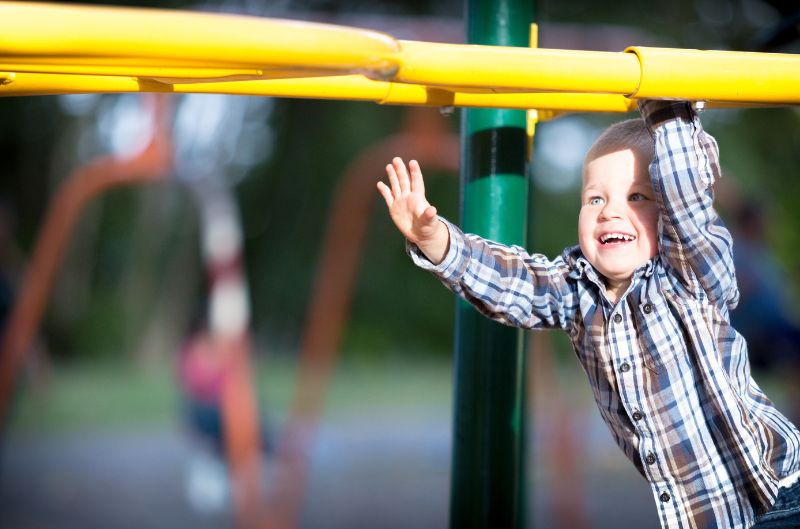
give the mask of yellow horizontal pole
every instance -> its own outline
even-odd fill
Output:
[[[390,36],[374,31],[324,24],[234,15],[151,9],[61,5],[44,3],[0,2],[0,18],[3,22],[3,29],[0,33],[0,56],[35,57],[55,56],[74,59],[79,65],[81,58],[98,57],[134,57],[176,60],[211,61],[230,66],[259,68],[267,65],[290,67],[315,66],[347,72],[367,70],[378,76],[391,76],[398,66],[398,42]]]
[[[96,57],[69,57],[52,55],[40,56],[19,56],[6,54],[0,50],[0,54],[4,63],[18,65],[32,65],[45,66],[54,65],[87,67],[100,66],[129,66],[133,67],[140,66],[164,67],[201,68],[244,68],[240,65],[231,63],[233,61],[217,61],[190,59],[179,59],[135,56],[127,57],[104,56]]]
[[[89,65],[75,65],[62,62],[53,64],[39,63],[0,63],[0,71],[11,71],[19,73],[52,74],[69,74],[91,76],[121,76],[154,79],[168,84],[205,82],[224,82],[234,80],[245,80],[316,77],[331,75],[339,75],[339,72],[327,70],[277,68],[259,69],[242,69],[199,67],[156,66],[99,64]]]
[[[637,57],[621,52],[600,52],[531,48],[431,43],[400,40],[402,63],[401,67],[393,79],[397,81],[430,85],[528,90],[629,94],[635,91],[639,83],[640,69]]]
[[[372,80],[360,75],[333,76],[250,81],[202,82],[190,84],[168,84],[149,79],[139,79],[130,77],[68,75],[23,73],[6,73],[7,79],[3,85],[4,72],[0,72],[0,96],[43,95],[96,92],[102,93],[141,92],[211,93],[298,98],[370,101],[375,103],[395,105],[446,106],[522,109],[535,108],[546,110],[624,112],[632,109],[636,102],[622,96],[606,94],[522,93],[508,93],[498,94],[454,91],[417,85]]]
[[[128,66],[110,65],[84,66],[65,64],[11,64],[0,62],[0,71],[12,71],[20,73],[42,73],[92,75],[103,76],[120,76],[179,79],[188,81],[197,79],[218,80],[227,80],[234,78],[242,80],[247,79],[260,79],[264,77],[264,70],[243,69],[205,68],[190,68],[151,66]]]
[[[607,94],[551,93],[533,93],[529,92],[496,94],[455,91],[439,88],[397,83],[389,83],[390,91],[381,103],[399,105],[422,105],[446,107],[501,108],[524,110],[531,109],[578,112],[626,112],[635,108],[636,102],[621,95]]]
[[[182,83],[175,84],[163,82],[156,79],[115,76],[70,75],[6,72],[6,83],[0,85],[0,96],[39,95],[53,95],[75,93],[114,93],[137,92],[194,93],[211,93],[265,96],[360,100],[380,102],[388,92],[390,83],[370,80],[359,75],[279,79],[273,80]],[[0,71],[0,83],[4,74]]]
[[[800,55],[784,54],[658,48],[642,47],[631,47],[626,50],[636,55],[641,66],[641,78],[638,89],[631,93],[638,98],[671,98],[751,103],[800,104]]]

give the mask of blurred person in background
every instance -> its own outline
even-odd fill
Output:
[[[230,492],[225,457],[225,450],[221,400],[224,380],[224,367],[221,355],[215,347],[214,338],[209,330],[204,317],[195,316],[191,322],[189,332],[179,349],[177,375],[182,396],[183,413],[191,444],[186,479],[186,496],[193,508],[199,512],[210,513],[222,511],[228,503]]]
[[[191,448],[186,478],[186,495],[195,511],[208,514],[222,511],[228,507],[230,496],[230,485],[226,457],[225,427],[222,402],[226,371],[225,355],[208,325],[204,306],[191,321],[187,335],[179,349],[177,371],[177,376],[182,396],[183,415],[190,439]],[[273,449],[272,436],[263,416],[260,420],[261,449],[265,453],[271,453]]]
[[[778,376],[786,393],[786,412],[796,425],[800,419],[800,328],[790,309],[786,275],[778,264],[768,243],[769,225],[764,207],[755,200],[738,198],[733,213],[735,239],[734,258],[740,295],[739,305],[731,314],[732,323],[747,340],[753,368],[771,371]]]

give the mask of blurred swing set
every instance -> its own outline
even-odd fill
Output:
[[[0,18],[5,23],[0,39],[0,97],[86,93],[204,93],[365,101],[393,105],[527,109],[529,140],[537,122],[570,112],[626,112],[635,108],[637,98],[689,99],[714,107],[800,105],[800,58],[796,55],[637,47],[618,52],[578,51],[536,48],[536,27],[531,28],[531,48],[449,44],[402,40],[375,31],[315,23],[222,14],[130,8],[74,6],[13,1],[0,3]],[[233,484],[234,511],[238,528],[295,527],[307,471],[308,450],[331,377],[355,279],[366,217],[373,201],[375,172],[397,151],[416,152],[424,165],[455,171],[458,165],[458,139],[417,114],[410,128],[375,145],[352,164],[339,189],[328,226],[300,352],[300,372],[289,421],[279,441],[275,490],[265,493],[260,458],[257,404],[251,382],[247,306],[237,322],[210,324],[227,368],[222,400],[227,452]],[[173,143],[167,122],[173,110],[166,97],[150,95],[142,100],[155,125],[149,145],[133,158],[104,157],[82,167],[68,179],[50,207],[0,349],[0,420],[7,415],[11,393],[41,318],[66,242],[85,204],[112,187],[143,184],[167,178],[173,171]],[[227,255],[206,251],[212,306],[216,297],[229,296],[232,283],[240,294],[245,287],[238,240]]]

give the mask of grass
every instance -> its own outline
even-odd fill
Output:
[[[175,418],[178,404],[178,396],[172,384],[171,372],[167,369],[145,369],[120,363],[100,364],[81,363],[55,367],[48,377],[47,383],[37,388],[24,383],[18,388],[11,414],[11,433],[25,435],[41,435],[86,430],[112,430],[164,423]]]
[[[152,428],[179,421],[181,396],[175,383],[173,366],[168,362],[155,366],[142,367],[119,361],[114,363],[77,363],[54,368],[46,385],[38,389],[23,383],[18,389],[11,414],[10,430],[13,435],[28,436],[52,435],[73,432]],[[451,399],[451,370],[448,362],[421,360],[417,357],[410,360],[364,360],[340,364],[336,370],[323,408],[326,416],[338,419],[384,414],[425,413],[430,410],[449,412]],[[258,364],[256,376],[260,405],[270,419],[282,420],[288,412],[293,397],[296,371],[294,362],[285,358],[270,358]]]
[[[162,364],[145,368],[120,361],[112,363],[77,363],[54,368],[45,387],[37,390],[23,383],[17,392],[10,418],[11,435],[36,436],[88,431],[128,430],[168,426],[181,420],[181,396],[175,383],[173,366],[166,359]],[[449,361],[423,359],[419,355],[408,358],[396,356],[346,358],[337,366],[325,399],[323,414],[327,419],[352,421],[371,420],[378,417],[428,416],[449,417],[452,409],[452,371]],[[285,419],[293,399],[296,376],[296,363],[287,356],[271,356],[258,363],[255,377],[261,410],[273,424],[279,424]],[[756,379],[781,408],[789,408],[784,387],[772,377],[759,372]],[[576,365],[566,370],[587,393],[586,406],[593,408],[588,395],[588,385]]]

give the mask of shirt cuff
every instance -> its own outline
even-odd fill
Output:
[[[691,103],[684,101],[650,100],[644,99],[638,101],[638,107],[648,129],[651,133],[662,124],[668,121],[679,119],[689,122],[694,120],[696,113]]]
[[[443,278],[452,281],[457,281],[459,276],[463,274],[464,268],[462,264],[465,260],[466,249],[467,245],[465,236],[460,229],[442,217],[438,217],[448,229],[449,235],[449,244],[447,252],[442,261],[438,264],[432,263],[419,248],[417,245],[406,240],[406,251],[416,266],[434,273]]]

